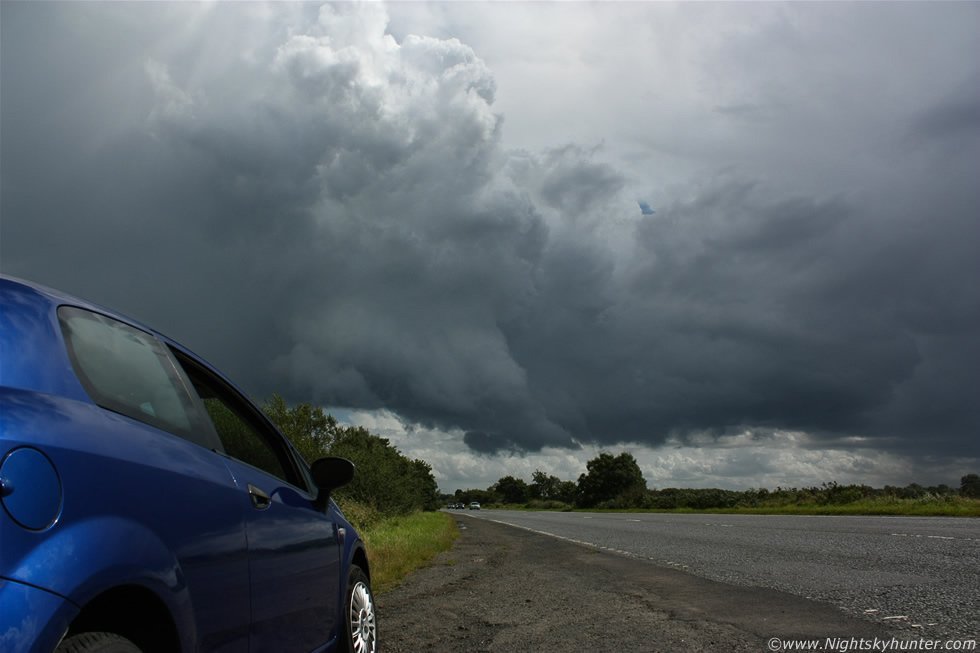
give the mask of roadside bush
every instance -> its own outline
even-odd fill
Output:
[[[980,499],[980,475],[974,474],[968,474],[961,478],[960,494],[964,497],[971,498]]]
[[[359,510],[354,504],[389,515],[407,514],[419,510],[436,510],[439,506],[438,486],[429,464],[419,459],[411,460],[405,456],[386,439],[374,435],[362,427],[342,425],[320,408],[303,403],[290,407],[280,395],[275,395],[261,406],[265,413],[309,462],[325,456],[340,456],[350,460],[357,466],[354,480],[348,485],[335,491],[335,499],[354,515]]]
[[[543,500],[535,499],[525,503],[525,508],[533,510],[558,510],[571,509],[572,506],[564,502],[556,500]]]
[[[336,501],[344,515],[359,532],[369,531],[384,521],[386,517],[384,513],[371,505],[357,502],[348,498],[338,497]]]
[[[706,509],[731,508],[745,502],[743,493],[715,488],[701,489],[688,489],[666,488],[658,491],[650,491],[647,505],[654,509],[688,509],[701,510]],[[750,496],[753,506],[756,501],[756,491],[752,490]]]
[[[351,484],[337,490],[337,495],[374,506],[383,511],[392,514],[405,514],[419,510],[435,510],[438,506],[438,495],[437,486],[428,464],[418,460],[413,461],[404,456],[384,438],[372,435],[363,427],[347,427],[331,447],[330,454],[347,458],[356,464],[357,471]]]
[[[638,510],[653,508],[653,500],[650,491],[642,487],[635,486],[610,499],[599,503],[595,507],[601,509],[624,510]]]

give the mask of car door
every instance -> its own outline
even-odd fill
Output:
[[[309,476],[281,435],[255,406],[217,376],[187,357],[178,355],[201,398],[225,449],[226,464],[240,489],[247,541],[251,603],[250,651],[309,651],[325,644],[335,631],[340,593],[340,567],[341,543],[337,524],[331,521],[325,511],[317,508]]]
[[[247,651],[250,614],[247,542],[239,489],[219,450],[223,447],[188,380],[164,343],[149,333],[110,317],[65,304],[57,312],[68,358],[81,387],[99,409],[93,411],[87,404],[40,393],[30,393],[39,416],[22,419],[44,433],[47,451],[58,462],[66,498],[60,531],[53,529],[44,535],[60,543],[53,558],[35,566],[70,594],[73,581],[93,592],[113,583],[156,585],[161,576],[173,594],[171,606],[183,631],[186,646],[228,653]],[[22,412],[12,405],[10,419]],[[172,572],[159,571],[174,563]],[[37,547],[36,536],[29,545]]]

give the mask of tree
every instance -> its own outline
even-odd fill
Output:
[[[482,505],[487,505],[500,502],[502,498],[498,494],[490,490],[472,489],[463,490],[457,489],[456,494],[457,501],[466,504],[476,501]]]
[[[532,476],[532,482],[529,488],[531,497],[535,499],[546,500],[553,500],[557,499],[557,493],[559,485],[561,482],[559,478],[555,476],[546,474],[536,469]]]
[[[340,434],[343,429],[331,415],[325,414],[321,406],[313,407],[308,402],[289,407],[280,395],[274,393],[271,399],[266,399],[261,408],[270,419],[293,444],[307,462],[311,463],[319,458],[327,456],[333,443]]]
[[[420,459],[416,459],[412,461],[412,468],[415,490],[418,495],[423,510],[437,510],[442,503],[441,496],[438,490],[438,484],[433,475],[431,466],[426,462]]]
[[[426,508],[433,496],[425,486],[423,469],[403,455],[386,439],[373,435],[364,427],[344,426],[340,435],[334,442],[329,454],[346,458],[355,463],[356,472],[352,482],[336,491],[337,495],[371,505],[384,512],[395,514],[404,514]]]
[[[572,504],[576,501],[578,490],[576,483],[572,481],[560,481],[552,498],[563,503]]]
[[[275,394],[261,406],[266,415],[293,444],[308,463],[325,456],[341,456],[355,463],[356,471],[353,481],[348,485],[335,491],[335,495],[370,505],[384,513],[403,514],[418,510],[436,510],[439,504],[438,486],[429,464],[422,460],[411,460],[399,452],[388,440],[374,435],[362,427],[341,425],[321,408],[304,403],[289,407],[280,395]],[[218,418],[229,421],[225,415],[217,414]]]
[[[530,493],[528,485],[524,480],[516,478],[512,476],[506,476],[499,479],[497,483],[488,488],[489,491],[494,492],[500,495],[504,503],[513,504],[521,504],[526,503],[529,499]]]
[[[961,478],[960,493],[964,497],[980,499],[980,475],[976,474],[967,474]]]
[[[556,476],[546,474],[537,469],[532,476],[532,482],[529,486],[530,498],[545,501],[557,501],[569,504],[576,503],[578,487],[574,481],[562,481]]]
[[[578,483],[579,504],[585,507],[595,507],[599,502],[607,501],[627,492],[646,489],[646,482],[633,455],[624,451],[618,457],[604,452],[587,463],[587,474],[580,475]]]

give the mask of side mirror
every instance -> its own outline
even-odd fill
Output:
[[[317,501],[318,508],[326,510],[330,492],[349,483],[353,480],[355,472],[355,464],[347,459],[339,457],[326,457],[314,461],[310,468],[312,477],[319,490]]]

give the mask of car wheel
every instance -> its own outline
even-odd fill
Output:
[[[342,642],[347,653],[377,653],[377,622],[376,609],[368,578],[360,567],[352,565],[350,570],[344,617],[344,636]]]
[[[76,635],[62,641],[54,653],[141,653],[140,649],[128,639],[113,633],[101,632],[90,632]]]

